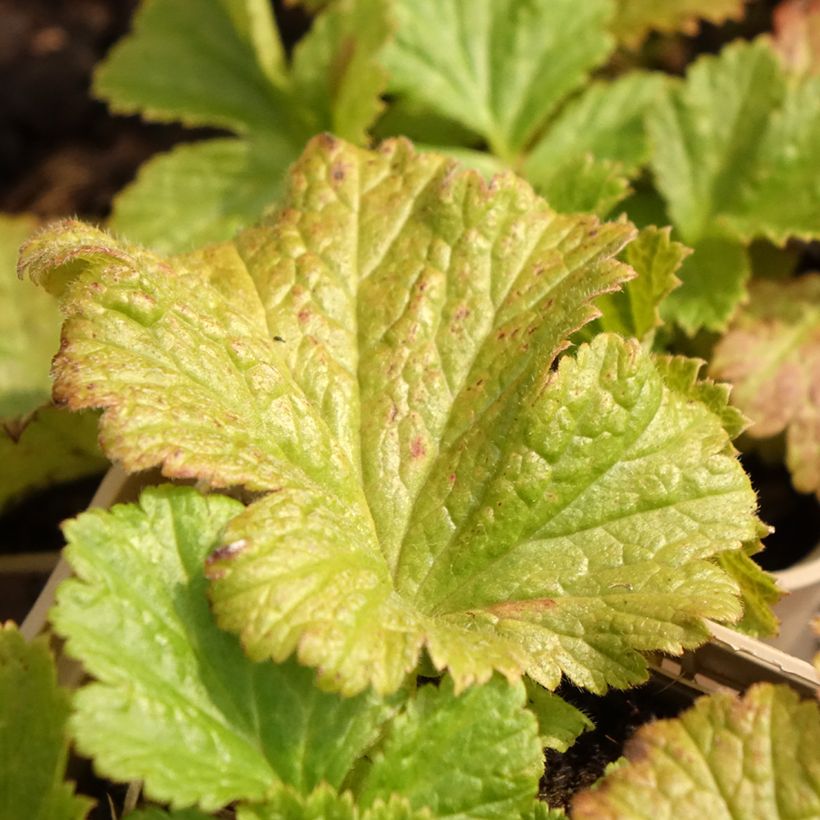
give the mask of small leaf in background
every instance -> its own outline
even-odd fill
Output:
[[[207,603],[204,558],[214,548],[223,525],[242,508],[238,502],[215,495],[203,497],[193,489],[167,486],[144,491],[139,505],[119,505],[108,511],[90,511],[66,525],[67,557],[78,577],[62,584],[51,620],[67,642],[67,649],[97,680],[76,692],[72,731],[80,752],[93,757],[98,770],[117,781],[144,780],[147,796],[179,807],[195,805],[212,811],[240,798],[262,799],[283,782],[308,791],[322,781],[338,785],[358,756],[376,740],[379,728],[396,707],[367,694],[348,700],[324,693],[313,685],[313,672],[295,665],[254,664],[245,657],[235,639],[215,627]]]
[[[525,707],[526,699],[523,684],[512,686],[497,676],[484,685],[471,688],[459,696],[454,695],[452,679],[445,677],[439,686],[429,684],[422,687],[406,708],[390,725],[384,740],[357,788],[357,803],[369,807],[377,800],[387,800],[392,793],[402,794],[415,809],[429,807],[435,817],[472,818],[507,818],[519,816],[531,803],[543,770],[543,749],[539,742],[537,720]]]
[[[622,259],[636,271],[637,276],[626,283],[620,291],[602,296],[597,303],[602,313],[599,326],[604,330],[643,340],[651,338],[655,329],[662,323],[659,313],[659,307],[667,297],[681,283],[676,274],[691,251],[680,243],[671,240],[671,229],[651,226],[641,230],[637,238],[622,251]]]
[[[598,160],[590,154],[576,156],[541,173],[537,179],[533,179],[534,188],[558,211],[564,213],[579,213],[590,212],[602,217],[606,215],[630,193],[629,183],[620,164],[607,160]]]
[[[280,193],[285,169],[295,160],[308,137],[325,129],[360,143],[381,109],[380,95],[387,79],[377,57],[390,34],[381,0],[340,0],[318,18],[295,50],[292,64],[287,66],[269,4],[260,0],[194,0],[181,5],[170,0],[141,3],[132,33],[119,42],[96,72],[94,89],[117,113],[140,113],[144,119],[228,128],[237,134],[233,139],[219,138],[182,146],[153,158],[115,201],[111,225],[120,233],[164,252],[187,251],[202,243],[229,239],[241,227],[253,222]]]
[[[750,556],[759,552],[760,544],[753,542],[754,548],[741,551],[728,552],[718,555],[716,559],[722,568],[738,583],[743,601],[744,614],[742,620],[734,625],[735,629],[758,638],[775,636],[779,630],[779,621],[771,608],[779,601],[783,594],[777,585],[773,576],[763,570]]]
[[[565,106],[550,125],[545,135],[538,140],[523,163],[522,173],[538,189],[541,180],[550,178],[555,172],[555,167],[576,160],[587,153],[600,160],[608,160],[619,165],[626,176],[633,176],[650,157],[644,126],[644,114],[662,91],[664,80],[661,74],[635,71],[612,82],[595,82],[589,85]]]
[[[676,0],[672,3],[667,0],[616,0],[616,12],[613,24],[613,31],[620,42],[630,47],[636,47],[653,30],[666,33],[679,31],[688,34],[696,33],[700,20],[705,20],[716,25],[730,19],[740,19],[744,11],[744,0]]]
[[[416,153],[402,140],[370,153],[323,136],[313,140],[292,171],[284,207],[232,243],[168,261],[77,223],[63,223],[27,246],[23,268],[63,299],[66,343],[55,364],[56,392],[73,407],[102,407],[105,448],[131,470],[161,465],[167,474],[269,493],[230,522],[208,567],[211,600],[220,625],[239,634],[251,658],[282,661],[296,651],[301,662],[317,667],[320,685],[352,695],[371,686],[384,693],[397,690],[425,643],[436,668],[451,670],[457,691],[501,672],[512,680],[525,673],[552,689],[563,675],[593,691],[640,682],[647,675],[642,650],[679,652],[706,639],[703,617],[732,622],[742,615],[737,586],[711,559],[757,537],[756,500],[724,429],[727,412],[713,386],[696,383],[697,363],[676,368],[607,333],[554,366],[570,335],[596,315],[591,301],[631,276],[616,257],[635,233],[628,223],[557,215],[522,181],[508,174],[490,184],[437,155]]]
[[[50,370],[51,360],[59,346],[61,320],[56,301],[48,294],[17,277],[16,268],[18,249],[37,226],[32,217],[0,216],[0,510],[31,491],[102,471],[106,463],[96,443],[96,417],[92,414],[73,416],[64,410],[48,406],[51,393]]]
[[[393,796],[386,802],[379,801],[368,809],[360,809],[354,802],[349,792],[339,795],[324,784],[307,796],[286,788],[278,790],[272,798],[264,803],[255,805],[239,805],[237,812],[237,820],[433,820],[437,816],[426,810],[414,810],[404,797]]]
[[[385,52],[391,90],[423,102],[432,109],[461,123],[486,139],[495,154],[512,163],[533,138],[564,97],[578,88],[592,70],[605,61],[613,45],[606,30],[612,6],[605,0],[588,0],[582,4],[569,0],[460,0],[444,4],[434,0],[402,0],[395,4],[396,36]]]
[[[0,628],[0,819],[36,818],[42,820],[79,820],[85,817],[93,804],[91,800],[74,794],[73,785],[64,781],[69,742],[65,727],[69,711],[69,696],[57,686],[56,672],[46,639],[40,638],[28,644],[11,622]]]
[[[787,462],[795,487],[802,492],[816,492],[820,498],[820,274],[812,273],[787,282],[757,281],[752,284],[750,302],[738,314],[729,331],[718,343],[711,366],[713,374],[734,384],[732,400],[752,421],[747,434],[760,439],[786,432]]]
[[[782,0],[773,11],[774,46],[790,70],[797,74],[820,74],[820,0]]]
[[[210,814],[206,814],[196,809],[183,809],[175,811],[168,811],[158,808],[144,808],[128,814],[125,816],[130,820],[213,820],[214,815]]]
[[[625,817],[650,820],[684,817],[733,818],[737,820],[756,820],[760,818],[806,818],[820,816],[820,717],[817,702],[803,701],[786,685],[756,684],[742,697],[722,692],[702,699],[677,719],[659,721],[642,727],[626,745],[627,764],[612,771],[594,788],[573,798],[572,817],[581,820],[612,820]]]
[[[691,254],[684,259],[677,275],[683,285],[672,290],[661,306],[661,316],[665,321],[677,323],[690,337],[702,328],[714,331],[724,331],[730,318],[747,296],[747,283],[751,274],[749,255],[743,243],[730,238],[720,237],[710,237],[691,244]]]
[[[527,705],[537,718],[539,729],[539,741],[542,748],[550,748],[564,753],[584,731],[594,728],[593,722],[582,712],[555,694],[530,680],[526,680]]]

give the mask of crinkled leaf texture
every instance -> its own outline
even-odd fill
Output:
[[[721,693],[700,699],[695,706],[675,720],[664,720],[642,727],[625,748],[629,763],[610,772],[597,787],[576,797],[572,805],[572,818],[602,820],[625,818],[660,820],[685,817],[708,817],[717,820],[751,820],[759,818],[807,818],[820,816],[820,716],[816,702],[803,701],[789,687],[758,683],[741,698],[731,694]]]
[[[752,419],[748,434],[762,439],[786,431],[787,462],[795,487],[802,492],[815,492],[820,498],[820,273],[811,273],[787,282],[759,280],[751,287],[751,301],[738,314],[729,331],[717,344],[711,366],[712,372],[734,384],[731,401]]]
[[[230,238],[238,228],[251,223],[280,192],[285,170],[295,158],[308,136],[325,129],[360,143],[381,109],[380,95],[386,82],[384,70],[375,60],[390,33],[382,0],[340,0],[318,18],[295,50],[291,64],[287,65],[270,5],[266,0],[153,0],[140,4],[132,32],[116,45],[96,72],[94,90],[119,113],[138,113],[151,120],[229,128],[235,135],[182,146],[149,160],[133,183],[116,198],[111,222],[113,229],[163,252],[187,251],[203,242]]]
[[[28,644],[13,624],[9,622],[0,628],[0,817],[4,820],[23,818],[34,820],[78,820],[85,817],[92,805],[92,800],[74,795],[73,786],[64,780],[68,751],[66,725],[69,709],[69,696],[57,686],[56,673],[46,639],[40,638]]]
[[[204,566],[224,524],[242,508],[238,501],[215,495],[204,497],[191,488],[165,486],[143,492],[139,505],[117,505],[109,511],[89,511],[66,525],[67,557],[77,576],[61,585],[51,622],[67,642],[66,648],[97,680],[76,692],[71,726],[76,745],[107,776],[118,781],[144,780],[146,795],[177,807],[195,806],[211,811],[238,799],[263,799],[282,782],[307,792],[322,782],[338,786],[356,759],[377,740],[380,727],[398,705],[366,693],[350,700],[322,692],[313,685],[313,672],[295,664],[251,663],[234,637],[217,629],[208,607]]]
[[[703,57],[691,66],[684,81],[670,85],[649,116],[648,125],[653,148],[652,163],[658,187],[665,198],[671,218],[682,239],[696,250],[682,270],[683,287],[669,297],[667,318],[676,318],[689,333],[702,326],[721,331],[746,292],[749,265],[743,245],[760,236],[782,245],[792,235],[810,239],[820,236],[820,215],[816,206],[820,171],[820,78],[788,79],[769,42],[760,39],[754,43],[738,42],[727,47],[716,57]]]
[[[593,690],[633,684],[646,676],[642,650],[680,651],[705,639],[702,617],[734,622],[741,614],[736,585],[709,559],[756,537],[755,498],[723,427],[720,395],[695,384],[697,365],[657,363],[636,344],[604,334],[553,369],[569,335],[596,315],[589,301],[632,275],[615,257],[634,232],[628,224],[557,215],[511,174],[488,183],[436,155],[415,153],[401,140],[369,153],[324,136],[312,142],[293,171],[284,209],[229,244],[168,261],[71,222],[54,228],[29,243],[23,264],[35,279],[64,295],[65,345],[55,364],[55,393],[73,407],[103,407],[102,436],[108,453],[132,470],[160,464],[167,476],[192,477],[269,493],[232,521],[209,565],[212,604],[221,625],[238,633],[251,657],[283,660],[295,651],[302,662],[317,667],[321,684],[351,695],[372,684],[379,692],[395,691],[426,645],[436,668],[451,670],[457,690],[501,672],[512,680],[525,672],[550,689],[563,674]]]

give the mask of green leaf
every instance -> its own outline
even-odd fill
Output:
[[[128,820],[211,820],[213,815],[204,813],[194,809],[184,809],[170,812],[157,808],[148,808],[132,812],[127,815]]]
[[[692,253],[684,259],[678,273],[682,285],[670,293],[661,305],[661,315],[665,321],[677,323],[690,337],[702,328],[715,331],[724,330],[738,306],[747,296],[747,283],[751,274],[750,262],[748,252],[740,242],[725,237],[715,237],[701,240],[692,244]]]
[[[84,818],[93,804],[92,800],[74,795],[73,785],[64,781],[68,750],[66,723],[69,710],[68,695],[57,686],[56,673],[46,638],[40,638],[28,644],[10,621],[0,628],[0,818],[7,820],[30,818],[38,820],[64,820]]]
[[[634,233],[630,225],[555,214],[513,175],[488,184],[435,155],[415,153],[402,141],[369,153],[324,136],[313,141],[293,170],[284,208],[230,244],[175,261],[164,260],[75,223],[66,223],[27,246],[22,268],[63,298],[66,345],[55,363],[56,390],[70,405],[103,407],[104,446],[130,470],[161,465],[167,474],[270,493],[231,522],[209,567],[212,601],[221,625],[240,634],[250,657],[283,659],[296,652],[303,663],[318,667],[321,684],[352,695],[372,684],[381,693],[397,689],[425,643],[437,669],[450,668],[458,691],[499,671],[512,679],[525,672],[552,689],[563,674],[594,690],[637,682],[646,676],[641,650],[680,651],[705,639],[702,616],[731,621],[741,616],[734,583],[708,559],[756,537],[755,499],[717,414],[679,387],[635,344],[605,335],[553,368],[571,333],[596,315],[589,301],[627,278],[630,270],[613,259]]]
[[[622,259],[636,271],[637,276],[625,284],[621,291],[603,296],[598,303],[602,313],[600,323],[601,329],[644,340],[650,339],[654,331],[661,323],[659,308],[663,301],[680,283],[676,273],[690,252],[685,246],[672,240],[670,229],[651,226],[642,230],[635,241],[629,244],[622,253]]]
[[[758,564],[744,550],[719,554],[716,561],[739,585],[743,602],[744,615],[741,621],[734,625],[735,629],[758,638],[777,635],[779,628],[779,621],[771,608],[782,598],[782,592],[777,586],[774,577],[762,570]]]
[[[437,818],[507,818],[519,816],[531,803],[543,770],[543,752],[538,737],[537,721],[525,707],[526,700],[523,685],[513,686],[498,678],[455,697],[451,678],[445,678],[438,687],[431,685],[422,687],[403,713],[392,722],[385,739],[357,790],[357,800],[361,805],[370,806],[378,799],[387,800],[393,792],[403,795],[415,809],[430,807]]]
[[[619,41],[631,47],[638,46],[651,30],[667,33],[679,31],[690,35],[697,32],[699,19],[703,19],[715,24],[731,19],[740,19],[744,11],[744,0],[676,0],[672,3],[667,0],[617,0],[613,30]]]
[[[722,692],[702,699],[677,719],[661,721],[642,727],[625,748],[629,764],[615,770],[596,788],[575,797],[572,806],[572,818],[641,818],[704,817],[740,820],[759,818],[806,818],[820,815],[820,716],[816,702],[802,701],[789,687],[758,683],[742,698]]]
[[[0,510],[27,493],[59,483],[103,472],[108,462],[101,454],[97,442],[97,413],[73,414],[59,408],[44,406],[24,419],[5,422],[0,428]]]
[[[243,132],[250,128],[264,128],[281,113],[283,94],[270,80],[281,71],[276,53],[277,35],[270,15],[257,0],[190,0],[182,4],[171,0],[152,0],[142,3],[134,19],[132,32],[117,43],[95,73],[94,93],[108,102],[114,112],[126,114],[140,113],[146,119],[163,122],[179,120],[188,125],[220,126]]]
[[[26,216],[0,216],[0,420],[23,416],[48,401],[50,394],[49,368],[51,359],[59,346],[59,334],[60,320],[57,305],[52,298],[27,282],[20,282],[15,274],[18,249],[37,226],[35,218]]]
[[[537,142],[523,164],[523,174],[537,186],[539,179],[553,175],[555,166],[575,160],[588,153],[599,159],[620,163],[624,173],[631,176],[650,158],[644,126],[644,116],[651,105],[658,97],[665,83],[661,74],[632,72],[613,82],[597,82],[591,84],[562,110],[543,137]]]
[[[400,0],[395,4],[396,40],[386,51],[385,59],[390,75],[391,89],[428,104],[430,108],[457,121],[486,138],[495,153],[510,162],[525,148],[563,99],[582,84],[589,72],[605,60],[613,45],[605,30],[612,7],[608,0],[589,0],[581,4],[568,0],[458,0],[444,5],[436,0]]]
[[[288,141],[279,141],[274,136],[252,140],[228,138],[181,145],[169,152],[157,155],[141,166],[136,180],[116,196],[110,225],[112,229],[161,252],[171,253],[188,250],[204,243],[229,239],[242,227],[254,221],[268,204],[279,196],[287,167],[298,152]]]
[[[0,510],[29,491],[101,471],[105,464],[96,443],[96,418],[92,415],[77,417],[58,409],[44,406],[50,399],[51,388],[49,374],[51,359],[59,346],[60,317],[55,299],[28,283],[19,281],[16,274],[17,249],[36,227],[33,217],[0,217]]]
[[[787,282],[755,281],[751,288],[751,301],[738,314],[728,333],[720,340],[715,350],[711,368],[713,373],[733,383],[732,401],[752,422],[747,434],[757,438],[766,438],[786,431],[787,464],[796,488],[803,492],[816,492],[820,498],[820,274],[812,273]]]
[[[387,16],[387,8],[383,0],[341,0],[316,19],[310,31],[295,47],[292,68],[293,95],[314,119],[313,132],[328,130],[338,136],[356,143],[366,143],[366,132],[383,108],[380,97],[386,86],[388,76],[377,60],[390,32]]]
[[[215,627],[205,596],[204,559],[218,541],[220,530],[242,507],[238,502],[219,496],[202,497],[194,489],[168,486],[144,491],[138,505],[118,505],[110,511],[91,511],[66,525],[67,557],[78,577],[61,585],[52,620],[58,632],[67,639],[67,649],[97,680],[76,693],[72,730],[80,752],[94,758],[98,770],[117,781],[144,780],[146,795],[177,808],[194,805],[212,811],[237,799],[263,799],[280,781],[306,791],[323,781],[338,786],[355,759],[377,739],[379,726],[396,708],[367,694],[349,700],[321,692],[313,684],[313,673],[292,662],[281,666],[251,663],[233,638]]]
[[[761,40],[753,43],[738,42],[725,48],[718,57],[702,57],[689,69],[685,82],[670,88],[649,117],[648,125],[653,145],[653,165],[658,187],[666,199],[673,222],[687,244],[697,243],[705,237],[727,233],[745,242],[762,235],[781,245],[789,236],[820,237],[820,217],[816,208],[816,192],[820,183],[820,165],[814,160],[820,153],[820,79],[790,84],[768,42]]]
[[[629,185],[620,165],[607,160],[596,160],[589,154],[584,154],[548,169],[542,168],[539,176],[528,177],[538,192],[559,212],[568,213],[592,212],[603,217],[630,193]]]
[[[541,747],[553,749],[564,753],[584,731],[594,728],[593,722],[582,712],[552,692],[527,679],[525,682],[527,694],[528,707],[537,717],[539,729],[539,742]]]
[[[433,816],[428,810],[413,810],[406,799],[394,795],[387,803],[380,801],[368,809],[361,810],[355,805],[349,792],[339,795],[324,784],[307,796],[301,795],[289,789],[279,789],[273,798],[260,805],[240,805],[237,814],[237,820],[432,820]]]

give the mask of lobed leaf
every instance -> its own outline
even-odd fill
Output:
[[[549,748],[564,753],[584,731],[594,728],[593,722],[582,712],[560,697],[530,680],[525,680],[528,708],[535,714],[539,729],[539,741],[542,748]]]
[[[216,628],[207,605],[204,562],[225,523],[242,508],[238,501],[215,495],[204,497],[191,488],[165,486],[144,491],[138,505],[119,505],[108,511],[90,511],[66,525],[67,557],[78,577],[62,584],[51,621],[67,642],[66,648],[97,680],[76,692],[71,729],[80,752],[93,758],[99,771],[118,781],[144,780],[146,795],[179,808],[196,805],[209,812],[238,799],[263,799],[283,783],[308,792],[322,781],[338,786],[355,760],[377,739],[380,725],[395,711],[395,705],[365,694],[350,700],[323,693],[313,685],[313,672],[295,665],[254,664],[246,658],[235,639]]]
[[[284,208],[229,244],[168,261],[70,222],[29,243],[22,267],[62,297],[67,317],[64,348],[55,363],[56,394],[73,407],[101,406],[105,449],[132,470],[160,464],[166,474],[269,493],[232,521],[209,565],[212,602],[220,625],[239,633],[250,657],[283,660],[295,652],[303,663],[317,667],[321,685],[353,695],[371,685],[382,693],[396,690],[425,645],[437,669],[450,669],[458,691],[499,671],[512,680],[525,673],[552,689],[563,674],[596,691],[637,682],[646,675],[641,650],[680,651],[705,639],[702,616],[731,622],[740,616],[736,585],[710,559],[757,537],[755,498],[723,427],[728,414],[713,387],[695,385],[695,369],[657,363],[636,344],[605,334],[553,369],[569,335],[596,315],[590,301],[633,275],[614,258],[634,233],[630,225],[554,214],[521,180],[503,175],[489,184],[436,155],[415,153],[401,141],[369,153],[324,136],[314,141],[294,168]]]
[[[68,695],[57,686],[56,672],[46,639],[40,638],[28,644],[12,623],[0,627],[0,816],[6,820],[25,817],[34,820],[82,820],[94,804],[92,800],[75,795],[73,785],[64,780],[68,753],[66,726],[69,710]]]
[[[605,29],[613,7],[607,0],[590,0],[581,4],[565,0],[482,0],[475,2],[456,0],[443,4],[434,0],[400,0],[395,4],[396,38],[384,55],[390,75],[391,89],[425,103],[429,108],[470,128],[487,140],[495,153],[510,162],[533,140],[543,123],[565,97],[581,85],[590,72],[605,60],[613,45]]]
[[[402,795],[414,809],[429,808],[436,818],[507,818],[520,816],[532,803],[543,768],[543,753],[534,716],[526,708],[523,685],[512,686],[498,678],[455,697],[452,680],[446,677],[439,686],[424,685],[401,714],[392,721],[384,740],[356,789],[358,804],[369,807],[395,793]]]
[[[740,820],[756,818],[792,818],[817,816],[820,811],[820,720],[817,703],[801,700],[787,685],[756,684],[741,698],[724,692],[702,698],[676,720],[664,720],[642,727],[625,747],[629,763],[610,772],[597,787],[573,798],[572,818],[651,818],[655,820],[685,816]]]
[[[752,284],[750,304],[740,311],[729,332],[718,342],[710,369],[717,375],[733,383],[732,401],[753,421],[747,432],[753,437],[764,438],[786,431],[787,462],[796,488],[804,492],[816,492],[820,497],[820,274],[813,273],[787,282],[760,280]]]

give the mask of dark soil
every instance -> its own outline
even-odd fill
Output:
[[[693,704],[695,697],[693,690],[670,681],[658,675],[651,678],[645,685],[625,692],[612,690],[606,696],[598,696],[565,684],[559,688],[558,694],[592,719],[596,729],[583,733],[566,753],[547,750],[545,756],[545,773],[540,783],[539,797],[554,808],[568,808],[573,794],[589,786],[602,776],[607,765],[621,756],[625,742],[643,724],[653,720],[674,717]]]

